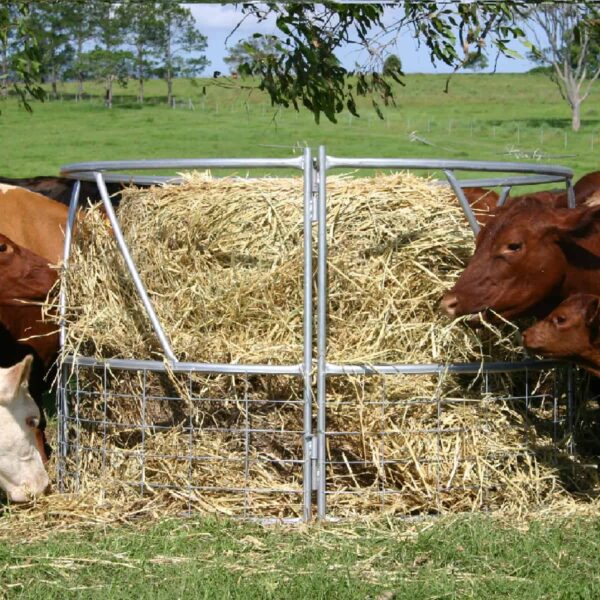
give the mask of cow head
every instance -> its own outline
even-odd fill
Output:
[[[507,319],[535,313],[536,308],[559,292],[567,274],[568,262],[563,245],[572,241],[589,226],[600,211],[600,207],[583,207],[575,209],[554,209],[542,200],[533,196],[523,198],[518,202],[501,209],[480,232],[477,238],[475,253],[453,288],[443,298],[442,307],[451,317],[460,316],[493,310]]]
[[[46,459],[42,438],[39,430],[40,412],[28,391],[27,385],[33,357],[28,356],[19,363],[9,369],[0,369],[0,488],[4,490],[12,502],[25,502],[46,492],[49,487],[49,479],[44,466]]]
[[[0,233],[0,279],[2,283],[0,290],[0,300],[5,301],[34,300],[44,300],[57,278],[57,271],[49,267],[47,261],[33,252],[15,243],[4,235]]]
[[[600,325],[600,297],[588,294],[575,294],[564,301],[546,318],[523,332],[523,345],[530,350],[548,357],[560,358],[577,357],[583,357],[592,349],[597,338]]]

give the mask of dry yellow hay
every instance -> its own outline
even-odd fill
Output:
[[[569,498],[564,486],[588,480],[574,460],[575,479],[565,479],[559,470],[549,433],[530,421],[518,404],[501,400],[523,385],[522,377],[495,377],[495,387],[485,395],[471,376],[331,377],[328,382],[328,430],[341,433],[328,436],[328,501],[334,515],[345,516],[382,511],[403,515],[486,509],[519,512]],[[302,187],[299,178],[215,179],[207,174],[185,174],[183,185],[126,191],[118,215],[135,261],[179,360],[281,364],[302,362]],[[136,495],[123,482],[137,482],[165,510],[179,511],[191,508],[224,514],[292,517],[301,515],[302,458],[302,396],[298,381],[290,377],[235,377],[196,375],[149,375],[145,388],[156,398],[182,396],[183,402],[141,401],[142,374],[111,373],[109,390],[103,395],[100,376],[80,371],[79,385],[89,392],[74,409],[82,420],[68,468],[80,474],[79,490],[100,490],[124,503]],[[329,290],[329,362],[416,363],[519,359],[522,355],[515,326],[474,331],[442,317],[437,304],[472,252],[473,236],[450,190],[407,173],[363,179],[336,176],[328,181]],[[92,211],[78,231],[70,271],[65,277],[69,302],[67,351],[89,356],[162,359],[162,354],[106,223],[98,211]],[[553,410],[546,397],[552,383],[530,375],[529,387],[538,392],[534,414],[538,424],[549,420]]]

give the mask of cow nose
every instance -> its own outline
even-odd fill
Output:
[[[456,308],[458,304],[458,300],[456,294],[446,294],[441,302],[441,307],[449,316],[454,317],[456,314]]]

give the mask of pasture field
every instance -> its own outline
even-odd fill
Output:
[[[97,519],[97,525],[87,512],[79,526],[71,513],[62,527],[60,510],[39,516],[39,530],[33,525],[27,535],[9,535],[20,508],[0,514],[0,598],[367,598],[385,600],[396,598],[600,598],[600,577],[596,566],[600,549],[600,517],[571,515],[518,518],[478,515],[406,521],[392,520],[284,528],[208,518],[174,519],[169,517],[159,522]],[[542,75],[455,75],[448,94],[443,93],[446,75],[408,75],[406,87],[396,89],[396,106],[384,108],[385,120],[379,120],[366,100],[359,101],[360,119],[342,115],[337,126],[324,120],[318,126],[307,112],[272,108],[262,92],[228,88],[228,81],[176,82],[177,109],[166,107],[162,81],[147,83],[147,104],[141,107],[135,101],[135,84],[117,90],[114,109],[104,109],[100,86],[86,85],[89,94],[83,102],[73,102],[74,85],[61,88],[62,99],[33,105],[34,114],[27,114],[12,98],[0,104],[0,175],[17,177],[56,174],[60,166],[69,162],[141,158],[289,156],[305,145],[327,144],[329,154],[353,156],[416,157],[493,160],[539,160],[572,167],[577,175],[600,168],[600,85],[583,106],[581,132],[571,132],[569,110],[552,83]]]
[[[391,599],[474,598],[550,599],[568,598],[591,599],[600,597],[600,577],[596,566],[600,547],[600,521],[580,518],[523,522],[520,527],[487,517],[447,518],[413,523],[380,521],[364,524],[287,529],[206,519],[198,520],[168,520],[143,528],[128,526],[55,534],[46,539],[28,543],[0,542],[0,598],[224,598],[257,599],[280,598]]]
[[[61,89],[62,100],[33,104],[34,114],[29,114],[11,99],[0,103],[0,175],[22,177],[56,173],[61,164],[80,161],[149,158],[202,157],[287,157],[304,145],[326,144],[330,154],[351,156],[412,157],[536,161],[542,154],[544,161],[573,167],[577,175],[598,168],[600,145],[600,84],[596,87],[582,109],[582,127],[578,133],[571,132],[569,110],[553,83],[541,74],[466,74],[453,77],[448,95],[443,92],[446,75],[407,75],[405,87],[396,86],[396,106],[384,107],[385,121],[378,118],[367,100],[361,98],[359,105],[360,119],[343,114],[336,125],[324,120],[318,126],[307,110],[277,109],[271,107],[265,94],[257,90],[247,90],[253,82],[205,79],[194,85],[185,79],[176,82],[177,109],[165,106],[164,85],[160,80],[147,82],[147,103],[141,107],[136,101],[136,84],[132,81],[127,88],[118,88],[113,110],[103,107],[101,88],[88,83],[86,100],[73,102],[74,85],[66,84]]]

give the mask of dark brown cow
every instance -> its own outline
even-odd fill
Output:
[[[579,363],[596,376],[600,376],[600,296],[585,294],[575,294],[566,299],[543,320],[526,330],[523,334],[523,345],[534,352],[550,358],[562,358],[574,360]]]
[[[35,192],[57,201],[68,206],[70,202],[72,191],[75,181],[71,179],[61,177],[45,176],[30,178],[0,178],[0,184],[4,184],[27,189]],[[81,204],[84,205],[87,200],[96,203],[101,201],[100,193],[95,182],[81,181],[80,196]],[[106,182],[107,191],[113,199],[113,204],[118,205],[120,198],[120,193],[127,184]]]
[[[41,304],[57,279],[57,271],[48,266],[47,260],[13,242],[10,238],[0,234],[0,367],[9,367],[24,359],[28,355],[33,355],[33,362],[29,384],[30,393],[42,411],[42,432],[45,425],[42,408],[43,393],[50,388],[47,373],[57,354],[59,343],[57,325],[43,320]]]
[[[474,255],[454,286],[442,299],[442,308],[453,317],[493,310],[506,318],[530,315],[544,316],[569,295],[580,292],[600,295],[600,206],[589,207],[584,206],[573,209],[554,209],[538,198],[528,197],[517,203],[498,209],[497,214],[478,234]]]
[[[495,191],[479,187],[473,187],[471,188],[464,188],[463,192],[471,207],[474,211],[476,218],[480,225],[485,224],[496,209],[499,198],[499,196]]]
[[[494,215],[498,207],[499,196],[495,191],[484,188],[477,187],[473,188],[464,188],[463,192],[475,212],[476,218],[480,225],[486,225]],[[574,185],[575,204],[578,206],[588,202],[593,203],[600,202],[600,171],[595,171],[587,174],[580,178]],[[568,208],[568,196],[566,190],[556,191],[545,191],[533,192],[513,197],[507,197],[506,205],[521,201],[526,198],[537,198],[546,202],[554,208]]]

